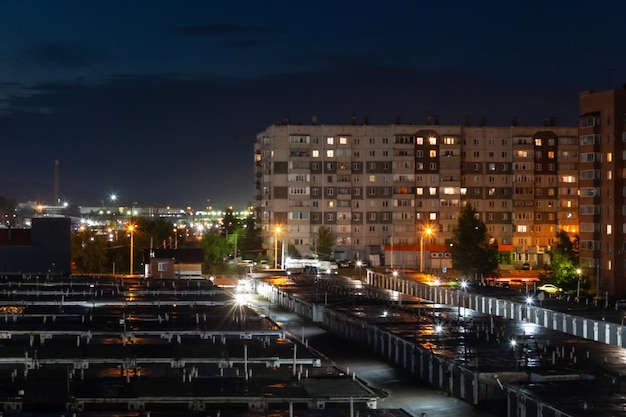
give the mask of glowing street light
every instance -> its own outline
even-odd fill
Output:
[[[131,223],[128,227],[128,229],[130,233],[130,270],[129,274],[132,275],[133,273],[133,262],[134,242],[134,232],[135,226]]]
[[[359,280],[361,280],[361,275],[363,264],[363,263],[360,259],[356,261],[356,266],[358,269]]]
[[[433,233],[434,232],[432,226],[428,226],[423,229],[423,230],[420,237],[420,273],[424,272],[423,271],[424,253],[424,238],[426,237],[430,237]]]
[[[515,372],[517,373],[519,369],[519,362],[517,346],[517,342],[514,338],[510,343],[513,350],[515,363]]]
[[[281,228],[278,226],[275,227],[274,240],[274,269],[278,269],[278,235],[281,231]]]
[[[435,334],[438,336],[438,340],[439,342],[442,346],[442,351],[445,356],[445,341],[442,337],[443,331],[444,333],[444,327],[440,324],[436,324],[434,330],[435,330]]]

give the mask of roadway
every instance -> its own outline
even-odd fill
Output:
[[[334,365],[350,374],[354,374],[384,396],[379,402],[378,408],[401,409],[414,417],[494,417],[495,414],[488,413],[458,399],[449,396],[444,392],[434,389],[407,372],[392,365],[376,356],[364,347],[353,344],[338,336],[274,304],[270,304],[265,300],[256,295],[251,295],[248,300],[261,315],[269,314],[276,323],[296,338],[304,337],[309,348],[318,353],[326,365]]]

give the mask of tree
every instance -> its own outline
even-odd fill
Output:
[[[335,243],[335,237],[330,228],[326,226],[322,226],[318,229],[317,236],[317,245],[316,250],[322,260],[330,260],[334,249]]]
[[[257,228],[254,220],[254,216],[250,213],[241,223],[235,231],[237,233],[238,239],[237,245],[238,247],[238,252],[243,253],[253,254],[257,255],[262,252],[262,238],[260,233],[260,229]]]
[[[550,258],[549,270],[556,285],[560,287],[565,291],[572,294],[578,292],[579,280],[581,288],[585,292],[589,289],[589,280],[587,276],[582,276],[579,269],[578,236],[571,239],[567,232],[560,230],[556,235],[556,242],[548,251]]]
[[[102,273],[107,272],[108,267],[107,244],[105,236],[96,234],[88,228],[81,228],[72,234],[71,240],[72,250],[72,259],[77,273]]]
[[[230,250],[227,239],[218,231],[210,231],[205,233],[202,242],[202,247],[204,250],[205,258],[205,262],[209,273],[215,273],[223,266],[225,257],[226,258]]]
[[[498,249],[496,244],[487,233],[486,225],[479,218],[476,210],[472,208],[470,204],[467,204],[459,217],[458,225],[453,232],[453,239],[451,243],[451,248],[452,266],[459,271],[461,275],[470,277],[481,276],[491,276],[495,274],[498,268]]]
[[[224,216],[222,220],[222,230],[226,235],[230,235],[234,232],[236,228],[241,227],[241,221],[234,215],[232,206],[228,206],[225,212]]]

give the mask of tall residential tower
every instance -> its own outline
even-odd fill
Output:
[[[423,125],[358,125],[295,125],[287,123],[275,124],[258,134],[255,146],[256,218],[261,227],[267,251],[272,257],[272,249],[284,242],[306,256],[315,252],[317,232],[321,226],[329,226],[336,238],[334,258],[364,258],[392,267],[415,267],[423,258],[429,271],[451,266],[447,249],[463,205],[470,204],[476,209],[499,246],[506,263],[521,268],[525,263],[536,269],[544,264],[544,251],[553,243],[557,230],[562,229],[573,235],[578,233],[577,128],[556,126],[550,119],[541,126],[511,126],[507,127],[427,124]],[[433,225],[436,233],[426,236],[424,230]]]
[[[366,258],[390,267],[415,266],[423,261],[431,272],[450,265],[447,248],[463,205],[472,204],[498,245],[504,262],[516,268],[526,265],[539,269],[547,260],[545,254],[560,229],[580,238],[580,267],[591,279],[598,295],[626,296],[626,88],[600,92],[582,92],[579,97],[579,126],[557,126],[549,119],[541,126],[520,126],[514,121],[510,127],[477,126],[441,125],[431,119],[424,125],[358,125],[353,118],[351,125],[310,125],[275,124],[259,134],[255,146],[256,214],[268,253],[277,240],[287,243],[304,255],[315,252],[315,239],[320,226],[329,226],[336,238],[334,258]],[[437,233],[426,236],[424,230],[432,225]]]
[[[626,190],[626,128],[626,89],[598,92],[582,92],[579,98],[579,142],[580,232],[580,256],[581,266],[590,274],[595,277],[596,290],[599,294],[626,295],[626,259],[625,255],[626,245],[626,206],[625,202]]]

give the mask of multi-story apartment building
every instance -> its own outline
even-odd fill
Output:
[[[558,230],[562,229],[574,234],[578,233],[577,158],[578,131],[576,126],[556,126],[549,120],[542,126],[514,126],[509,127],[425,124],[371,125],[354,123],[347,125],[298,125],[282,123],[271,126],[257,136],[255,147],[256,198],[255,209],[269,256],[278,244],[286,243],[305,256],[315,252],[317,232],[321,226],[328,226],[336,237],[335,258],[366,258],[381,265],[414,267],[423,261],[427,270],[451,266],[446,249],[463,206],[469,203],[476,209],[500,248],[505,262],[521,268],[524,263],[539,268],[544,261],[543,254],[553,241]],[[425,229],[432,225],[436,233],[427,236]]]
[[[626,295],[626,259],[624,255],[626,248],[626,206],[625,202],[626,190],[626,127],[626,89],[599,92],[582,92],[579,97],[579,159],[580,219],[580,262],[585,271],[595,277],[596,290],[599,294]]]

